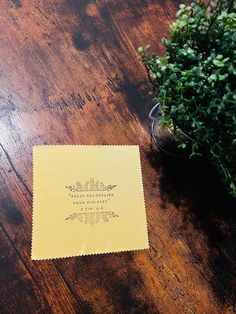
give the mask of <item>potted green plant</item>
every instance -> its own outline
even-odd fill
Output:
[[[148,53],[149,46],[139,48],[141,59],[146,67],[153,88],[153,92],[158,101],[157,110],[157,123],[153,124],[153,132],[156,125],[168,131],[174,139],[180,149],[191,148],[190,157],[204,154],[216,167],[229,188],[231,194],[236,197],[236,4],[232,1],[225,1],[219,0],[213,8],[211,8],[212,2],[206,4],[202,1],[196,1],[189,5],[181,4],[175,21],[170,27],[167,38],[162,39],[165,49],[164,56],[160,57],[153,53]]]

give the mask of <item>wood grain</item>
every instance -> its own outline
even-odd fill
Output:
[[[94,1],[88,0],[1,0],[0,33],[0,211],[0,313],[192,313],[236,313],[235,244],[236,227],[235,220],[235,201],[228,197],[214,169],[205,160],[190,160],[169,158],[152,149],[150,142],[148,114],[151,105],[146,73],[139,60],[137,47],[150,43],[153,50],[159,53],[164,52],[160,40],[165,34],[169,24],[173,20],[180,1],[128,0]],[[150,243],[150,250],[36,262],[30,260],[32,204],[32,146],[39,144],[140,144]]]

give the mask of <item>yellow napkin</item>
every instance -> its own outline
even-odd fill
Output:
[[[138,146],[113,146],[54,145],[50,146],[33,146],[33,213],[32,246],[31,259],[36,260],[115,252],[149,248],[148,240],[141,172],[141,166]]]

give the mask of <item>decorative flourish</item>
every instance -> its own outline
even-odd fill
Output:
[[[95,191],[110,191],[116,187],[116,185],[112,185],[110,184],[106,186],[102,181],[96,180],[94,178],[90,178],[90,180],[88,180],[83,184],[79,181],[76,182],[75,185],[65,186],[65,188],[70,190],[72,192],[78,192]]]
[[[80,220],[78,221],[85,224],[89,224],[92,227],[96,224],[101,221],[105,222],[109,222],[110,219],[115,218],[120,216],[118,215],[112,211],[105,212],[105,211],[103,212],[96,212],[88,213],[90,212],[80,213],[73,213],[66,218],[64,219],[67,220]]]

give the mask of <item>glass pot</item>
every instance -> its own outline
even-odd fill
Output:
[[[162,126],[160,123],[160,103],[156,103],[151,110],[149,114],[149,118],[152,120],[151,127],[151,132],[153,140],[158,149],[169,155],[177,157],[180,156],[185,156],[187,152],[188,151],[178,146],[183,142],[187,144],[186,146],[188,147],[190,143],[194,142],[194,140],[180,128],[178,126],[175,130],[175,131],[168,127]],[[177,138],[182,139],[179,141],[177,140],[175,134],[174,136],[174,132],[177,133]]]

